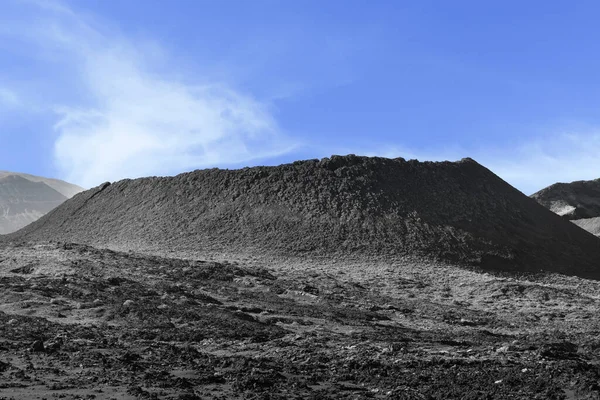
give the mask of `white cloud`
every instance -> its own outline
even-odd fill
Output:
[[[50,54],[60,53],[69,68],[73,68],[84,98],[92,99],[84,104],[56,104],[54,109],[59,119],[55,125],[57,136],[54,149],[55,160],[65,179],[86,187],[97,185],[104,181],[152,175],[166,175],[209,166],[235,164],[277,155],[290,151],[295,145],[281,131],[266,104],[221,83],[207,82],[201,77],[193,84],[156,71],[159,66],[162,72],[177,70],[165,58],[155,59],[166,52],[155,44],[132,42],[114,33],[104,32],[97,21],[90,22],[61,3],[32,1],[33,5],[43,14],[34,34],[28,32],[23,34],[30,40],[35,35],[35,45],[49,50]]]
[[[440,150],[427,150],[412,149],[390,146],[380,150],[374,149],[368,154],[391,158],[400,157],[411,159],[438,161],[455,161],[467,156],[472,158],[524,193],[529,195],[556,182],[569,182],[577,180],[587,180],[600,178],[600,132],[550,134],[544,137],[528,140],[502,148],[490,148],[468,149],[457,147]]]
[[[556,182],[569,182],[577,180],[587,180],[600,178],[600,132],[588,132],[586,133],[570,133],[549,135],[545,137],[527,141],[513,149],[502,153],[482,154],[480,158],[482,163],[498,175],[524,192],[530,194]]]
[[[220,85],[191,86],[150,75],[125,54],[108,52],[89,54],[86,77],[89,88],[100,101],[100,107],[90,109],[62,108],[56,109],[62,118],[55,126],[60,135],[55,147],[56,158],[70,180],[89,186],[108,180],[157,174],[167,174],[202,167],[242,162],[275,155],[290,150],[291,143],[279,133],[276,121],[271,116],[266,106],[252,98]]]
[[[52,108],[56,114],[54,156],[63,178],[87,187],[109,180],[150,175],[164,175],[197,168],[247,163],[292,151],[296,143],[283,134],[266,103],[226,85],[211,81],[209,76],[194,76],[192,83],[185,77],[173,78],[181,73],[170,61],[166,50],[155,43],[135,41],[120,36],[114,26],[109,29],[103,23],[82,15],[58,1],[22,0],[14,4],[24,4],[27,8],[26,13],[18,9],[7,16],[5,8],[0,16],[0,38],[9,38],[3,43],[22,57],[30,56],[42,65],[52,65],[51,69],[40,69],[40,77],[25,77],[52,81],[57,70],[63,74],[52,88],[68,86],[62,90],[40,90],[42,99],[52,98]],[[456,160],[466,156],[473,158],[525,193],[529,194],[557,181],[600,178],[600,132],[584,132],[573,134],[556,134],[495,149],[487,148],[410,149],[390,146],[368,152],[365,145],[357,154],[412,158],[423,160]],[[19,91],[23,99],[8,88],[0,86],[0,107],[32,106],[31,90]],[[270,99],[283,98],[304,90],[302,85],[283,85]],[[78,92],[77,100],[64,93]],[[30,86],[38,90],[40,81]],[[322,155],[331,155],[331,149],[327,149]],[[352,149],[345,149],[341,153],[353,153]],[[35,103],[38,109],[46,108]]]

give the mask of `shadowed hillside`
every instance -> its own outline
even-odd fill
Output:
[[[586,181],[577,181],[569,183],[556,183],[533,194],[531,197],[552,211],[570,220],[598,217],[600,216],[600,179]]]
[[[165,250],[184,253],[205,252],[225,252],[229,254],[340,256],[417,256],[453,262],[466,263],[492,269],[531,271],[545,270],[600,278],[600,240],[538,204],[471,159],[437,163],[351,156],[334,156],[330,159],[301,161],[275,167],[257,167],[238,170],[200,170],[172,177],[126,180],[104,185],[79,194],[33,224],[7,238],[11,240],[62,240],[115,248],[148,251]]]
[[[535,193],[531,197],[547,208],[577,225],[595,235],[600,235],[600,179],[586,181],[577,181],[569,183],[556,183]]]

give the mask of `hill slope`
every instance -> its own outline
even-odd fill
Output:
[[[600,179],[586,181],[577,181],[569,183],[557,183],[541,190],[531,196],[533,198],[545,207],[567,219],[584,229],[597,236],[600,236]]]
[[[257,167],[238,170],[200,170],[172,177],[125,180],[101,186],[79,194],[36,222],[10,236],[8,240],[62,240],[115,248],[147,251],[168,250],[175,252],[219,252],[262,255],[393,256],[414,255],[505,270],[537,271],[541,269],[596,278],[600,277],[600,240],[541,206],[471,159],[436,163],[350,156],[334,156],[330,159],[302,161],[275,167]]]
[[[36,220],[65,201],[68,198],[58,192],[43,182],[34,182],[17,175],[8,175],[0,178],[0,234],[13,232]]]
[[[597,236],[600,236],[600,217],[595,217],[591,218],[586,218],[582,219],[572,220],[570,221],[583,229]]]
[[[550,210],[570,220],[598,217],[600,216],[600,179],[586,181],[577,181],[569,183],[556,183],[533,194],[531,197]]]
[[[71,198],[76,194],[85,190],[85,189],[79,186],[57,179],[42,177],[24,173],[11,172],[7,171],[0,171],[0,178],[11,176],[18,176],[26,179],[33,182],[40,182],[44,183],[53,189],[60,193],[67,198]]]

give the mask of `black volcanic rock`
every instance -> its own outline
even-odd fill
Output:
[[[65,201],[68,198],[58,192],[43,182],[34,182],[17,175],[8,175],[0,178],[0,234],[10,233],[19,229],[36,220]]]
[[[587,218],[600,217],[600,179],[586,181],[577,181],[569,183],[556,183],[533,194],[531,197],[550,210],[570,220],[582,219]]]
[[[257,167],[238,170],[201,170],[170,177],[156,177],[108,183],[77,195],[34,223],[10,236],[7,240],[59,240],[115,248],[145,251],[202,252],[295,256],[303,255],[337,257],[352,255],[383,257],[417,256],[502,270],[531,271],[543,270],[600,278],[600,240],[538,204],[471,159],[464,159],[458,162],[420,162],[413,160],[358,157],[353,155],[328,159],[302,161],[274,167]]]

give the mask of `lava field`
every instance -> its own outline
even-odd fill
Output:
[[[259,258],[237,262],[186,260],[99,249],[90,246],[56,243],[3,244],[0,253],[0,399],[317,399],[321,398],[426,399],[599,399],[600,326],[596,317],[600,309],[600,282],[553,274],[521,275],[498,274],[417,260],[385,264],[356,260],[352,263],[321,262],[307,259],[264,265]]]

